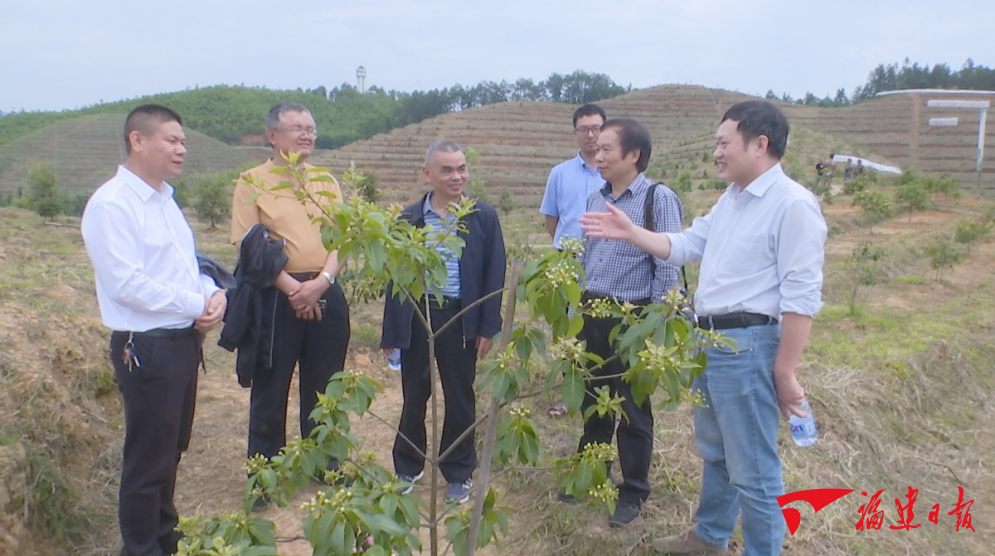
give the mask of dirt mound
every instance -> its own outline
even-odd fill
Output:
[[[0,253],[0,448],[0,554],[62,554],[65,543],[82,548],[107,543],[100,531],[115,511],[111,501],[113,476],[117,474],[115,453],[120,451],[120,408],[106,355],[107,337],[90,308],[93,303],[92,278],[79,271],[87,268],[76,229],[47,227],[36,217],[15,209],[1,209],[6,241]]]

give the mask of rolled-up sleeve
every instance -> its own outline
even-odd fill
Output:
[[[689,263],[700,262],[704,251],[711,224],[712,212],[708,212],[707,216],[695,218],[690,227],[681,233],[666,233],[671,242],[671,256],[664,261],[678,267]]]
[[[827,234],[827,228],[819,207],[813,200],[799,199],[792,202],[786,207],[779,231],[779,243],[777,247],[777,270],[780,281],[779,291],[781,295],[780,307],[781,313],[794,313],[814,317],[823,306],[822,297],[824,247]]]

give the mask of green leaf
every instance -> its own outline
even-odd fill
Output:
[[[584,326],[584,318],[580,315],[569,318],[569,327],[566,333],[566,337],[575,337],[580,333]]]
[[[569,412],[573,414],[580,409],[581,404],[585,395],[585,383],[578,371],[571,369],[564,377],[562,389],[563,400]]]

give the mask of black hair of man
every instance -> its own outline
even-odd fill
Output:
[[[174,121],[182,125],[182,119],[176,112],[167,107],[155,104],[146,104],[137,107],[130,112],[126,119],[124,131],[124,140],[127,154],[131,154],[130,134],[134,131],[138,131],[145,136],[151,135],[154,131],[153,124],[157,126],[167,122]]]
[[[606,122],[602,127],[602,132],[612,128],[618,134],[623,156],[627,155],[634,150],[638,149],[640,154],[635,165],[639,173],[643,172],[647,169],[651,155],[652,143],[650,134],[646,127],[631,118],[616,118]]]
[[[731,120],[738,122],[737,128],[745,143],[759,136],[766,136],[768,140],[767,152],[778,161],[784,156],[789,130],[789,125],[781,110],[770,102],[757,100],[739,103],[729,108],[724,115],[721,121]]]
[[[607,119],[605,111],[600,106],[593,104],[585,104],[576,110],[573,115],[573,125],[576,126],[577,120],[585,116],[597,115],[601,116],[603,123]]]

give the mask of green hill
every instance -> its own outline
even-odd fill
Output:
[[[139,105],[147,103],[163,104],[175,110],[183,117],[185,127],[205,134],[230,144],[239,144],[243,135],[265,132],[265,115],[273,105],[280,102],[293,102],[307,106],[314,116],[321,133],[319,146],[336,147],[409,122],[404,120],[403,103],[384,93],[361,94],[350,89],[343,90],[333,102],[322,95],[296,91],[287,91],[222,85],[192,90],[159,94],[63,112],[16,113],[0,119],[0,146],[51,124],[85,115],[108,114],[126,114]]]
[[[0,191],[15,191],[19,188],[27,189],[26,179],[31,166],[40,162],[54,163],[58,184],[72,192],[90,192],[114,174],[115,165],[124,161],[125,155],[122,133],[125,115],[109,114],[79,117],[53,124],[0,147]],[[186,130],[188,150],[185,175],[215,172],[245,166],[261,158],[253,149],[233,147],[192,130]]]

